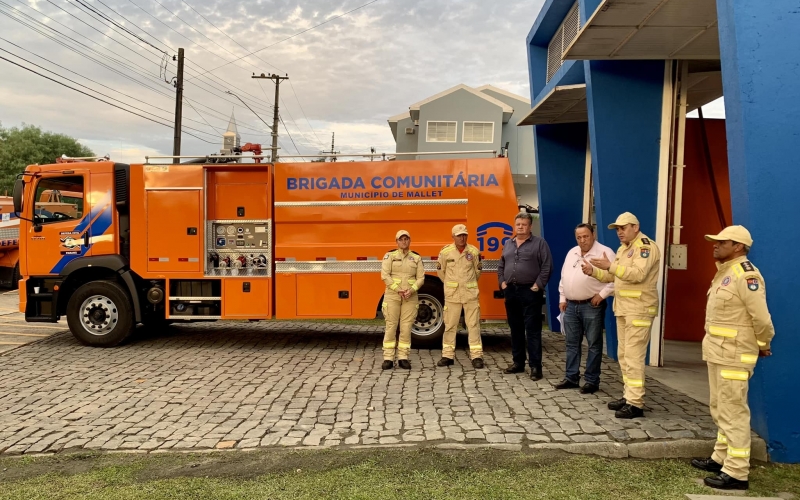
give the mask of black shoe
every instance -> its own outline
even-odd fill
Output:
[[[615,412],[615,417],[623,419],[631,419],[635,418],[644,417],[643,409],[637,407],[629,404],[626,404],[623,408]]]
[[[473,368],[477,369],[481,369],[484,368],[484,363],[482,359],[483,358],[476,358],[472,360],[472,364]]]
[[[454,360],[449,358],[443,357],[437,362],[437,366],[438,366],[442,367],[452,365],[454,364]]]
[[[402,359],[398,361],[398,367],[402,369],[411,369],[411,365],[408,359]]]
[[[381,365],[382,370],[392,369],[394,366],[394,362],[390,360],[384,360],[382,366]]]
[[[531,371],[530,376],[531,380],[536,381],[541,380],[543,377],[542,370],[540,369],[535,369],[531,368]]]
[[[512,364],[502,371],[506,374],[523,373],[525,370],[524,366],[516,364]]]
[[[626,400],[627,399],[623,398],[622,399],[614,401],[608,402],[607,406],[609,410],[619,410],[623,408],[626,404]]]
[[[599,390],[599,386],[594,384],[586,383],[585,385],[581,387],[580,392],[580,393],[585,394],[592,394]]]
[[[704,484],[715,489],[730,490],[747,490],[749,487],[749,481],[747,480],[742,481],[733,478],[724,472],[721,472],[716,476],[704,478]]]
[[[696,468],[702,470],[709,472],[716,473],[720,473],[723,466],[715,461],[710,457],[708,458],[695,458],[691,460],[691,465]]]
[[[568,380],[569,379],[564,379],[559,383],[553,386],[558,390],[565,389],[574,389],[579,387],[579,384],[573,382]]]

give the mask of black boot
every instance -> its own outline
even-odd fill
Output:
[[[744,479],[744,481],[735,479],[723,472],[721,472],[716,476],[708,477],[704,479],[705,486],[706,485],[713,488],[725,490],[747,490],[749,487],[749,481]]]
[[[402,369],[411,369],[411,365],[408,359],[402,359],[398,361],[398,367]]]
[[[394,362],[390,360],[384,360],[382,366],[381,365],[382,370],[386,370],[391,369],[394,367]]]
[[[627,404],[619,410],[615,412],[615,417],[623,419],[630,419],[644,417],[643,409],[629,404]]]
[[[708,458],[695,458],[691,460],[691,465],[696,468],[702,470],[709,472],[716,473],[721,472],[723,466],[715,461],[710,457]]]
[[[437,362],[437,366],[438,366],[442,367],[452,365],[454,364],[454,360],[449,358],[443,357]]]
[[[578,384],[567,379],[564,379],[559,383],[553,386],[558,390],[565,389],[574,389],[579,387],[579,384]]]
[[[472,364],[473,368],[477,369],[481,369],[484,368],[484,363],[482,359],[483,358],[476,358],[472,360]]]
[[[623,398],[622,399],[614,401],[608,402],[607,406],[609,410],[619,410],[623,408],[626,404],[626,400],[627,399]]]
[[[540,380],[543,378],[542,369],[540,368],[537,369],[531,368],[530,376],[531,380],[536,381]]]
[[[507,367],[507,368],[503,370],[503,373],[508,374],[521,373],[525,371],[524,365],[512,364]]]

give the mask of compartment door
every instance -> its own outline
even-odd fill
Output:
[[[341,316],[346,317],[352,315],[351,303],[352,297],[351,274],[297,274],[297,316],[321,316],[336,317]]]
[[[147,252],[149,272],[201,272],[200,256],[202,249],[202,203],[201,190],[154,189],[147,191]]]

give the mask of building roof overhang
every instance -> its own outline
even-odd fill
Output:
[[[575,84],[577,85],[556,86],[532,108],[530,112],[518,122],[516,126],[542,125],[587,122],[588,118],[586,95],[586,84]]]
[[[720,58],[719,38],[717,26],[717,12],[715,0],[603,0],[564,53],[562,59],[589,60],[652,60],[685,59],[700,60]]]

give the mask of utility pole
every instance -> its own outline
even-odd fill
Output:
[[[332,132],[332,136],[331,149],[330,151],[321,151],[322,154],[329,154],[334,155],[340,153],[339,151],[335,151],[335,132]],[[336,158],[335,156],[331,158],[331,162],[336,162]]]
[[[184,49],[179,47],[177,59],[178,66],[177,73],[177,79],[175,84],[176,90],[175,120],[174,131],[174,137],[173,154],[175,157],[173,160],[175,164],[180,163],[180,159],[176,157],[181,155],[181,133],[182,111],[183,76],[184,72]],[[175,60],[175,56],[173,56],[173,60]]]
[[[252,78],[257,79],[271,79],[275,84],[275,89],[274,112],[272,132],[272,147],[270,148],[272,151],[272,162],[276,162],[278,158],[277,149],[278,151],[278,136],[279,114],[279,85],[284,80],[288,80],[288,73],[286,76],[282,77],[276,74],[266,75],[263,73],[260,75],[253,75]]]

